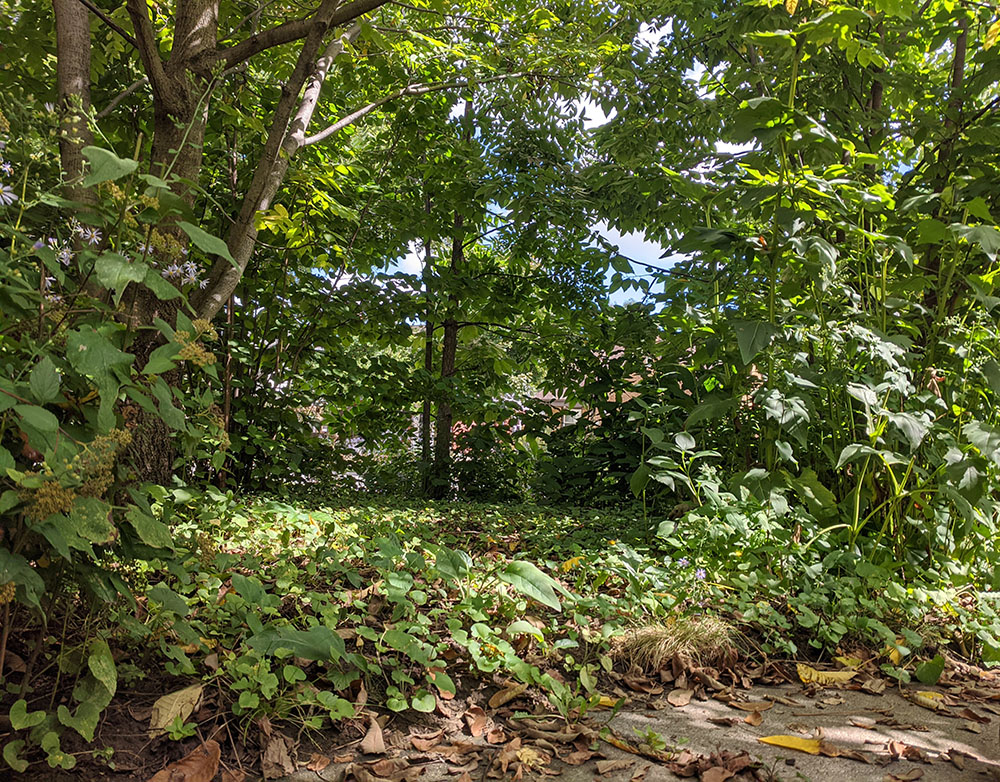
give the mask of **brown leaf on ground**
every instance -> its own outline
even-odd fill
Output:
[[[369,728],[360,745],[361,751],[365,754],[385,754],[386,748],[382,729],[374,716],[369,716]]]
[[[631,759],[614,759],[608,760],[597,761],[596,765],[597,773],[604,775],[616,771],[624,770],[631,767],[636,762]]]
[[[497,709],[524,694],[527,690],[527,685],[522,683],[510,686],[498,692],[491,697],[488,702],[488,706],[492,709]]]
[[[488,721],[485,711],[480,706],[472,706],[465,712],[464,717],[469,729],[470,735],[477,737],[481,736],[485,733]]]
[[[246,773],[240,770],[229,769],[222,771],[221,782],[244,782],[246,778]]]
[[[215,740],[209,740],[181,759],[171,764],[154,775],[148,782],[211,782],[217,773],[221,755],[220,745]]]
[[[674,689],[667,695],[667,699],[670,704],[675,707],[683,707],[689,704],[693,695],[693,690],[687,689]]]
[[[376,761],[364,764],[370,771],[380,777],[393,777],[403,772],[414,770],[406,759],[400,758],[383,758]]]
[[[915,780],[920,779],[923,775],[923,770],[919,768],[915,768],[905,772],[895,772],[887,774],[885,778],[884,777],[885,782],[912,782]]]
[[[291,759],[289,752],[289,741],[284,735],[276,734],[267,743],[261,761],[264,779],[276,779],[290,774],[295,771],[295,766]]]
[[[643,767],[635,771],[632,776],[630,782],[644,782],[645,776],[652,768],[651,764],[648,764]]]
[[[561,758],[562,761],[569,765],[577,766],[582,765],[590,760],[595,754],[593,751],[584,749],[582,750],[578,749]]]
[[[763,712],[773,707],[775,703],[768,701],[762,701],[758,702],[750,701],[743,702],[739,701],[730,701],[729,706],[745,711],[752,712]]]
[[[762,723],[763,719],[763,715],[758,711],[754,711],[747,716],[743,722],[752,726],[758,726]]]
[[[984,715],[978,714],[969,708],[965,708],[957,713],[958,716],[966,720],[983,724],[988,724],[991,722],[991,718]]]
[[[733,772],[721,766],[715,766],[704,771],[701,776],[702,782],[723,782],[735,776]]]
[[[982,726],[978,723],[967,720],[963,720],[963,724],[961,729],[969,732],[978,734],[982,733]]]
[[[495,726],[486,733],[486,742],[493,745],[498,745],[504,743],[506,740],[506,735],[502,727]]]
[[[878,695],[882,694],[886,688],[886,683],[883,679],[870,678],[861,684],[861,690],[869,694]]]
[[[714,717],[708,718],[708,722],[717,725],[725,727],[732,727],[738,724],[739,722],[738,718],[728,717]]]
[[[324,769],[331,763],[331,759],[327,756],[317,753],[313,753],[310,758],[305,767],[306,769],[314,772],[318,772]]]
[[[890,740],[886,745],[889,755],[894,759],[901,759],[924,763],[928,763],[929,761],[918,748],[900,741]]]
[[[869,718],[864,718],[852,717],[849,722],[852,726],[868,730],[876,730],[876,720]]]

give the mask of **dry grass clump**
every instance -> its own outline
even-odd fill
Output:
[[[664,668],[670,667],[676,658],[691,667],[723,667],[734,662],[737,656],[736,633],[728,623],[717,617],[711,616],[689,617],[672,617],[663,623],[640,626],[619,638],[612,655],[627,668],[637,668],[648,673],[655,673]]]

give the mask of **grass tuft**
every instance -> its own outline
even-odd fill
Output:
[[[685,616],[670,619],[666,622],[641,626],[623,635],[613,650],[613,656],[628,668],[634,667],[651,674],[672,665],[673,660],[677,658],[688,666],[701,667],[707,666],[718,667],[730,664],[735,660],[737,653],[734,629],[721,618],[710,616]]]

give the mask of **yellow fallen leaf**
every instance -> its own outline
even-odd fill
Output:
[[[599,700],[598,707],[601,708],[611,708],[615,707],[618,703],[620,699],[609,697],[611,696],[602,695]]]
[[[788,735],[773,735],[775,736],[759,737],[758,741],[762,743],[800,751],[815,755],[820,755],[820,750],[821,740]]]
[[[521,696],[527,691],[528,686],[522,683],[508,687],[493,695],[488,702],[489,708],[496,709]]]
[[[160,697],[153,705],[150,719],[149,738],[155,738],[165,733],[167,728],[178,715],[183,722],[193,713],[202,699],[203,689],[202,684],[196,684],[175,692]]]
[[[895,643],[887,646],[883,653],[886,654],[894,665],[899,665],[904,655],[909,654],[909,649],[904,646],[905,639],[901,637],[897,637]]]
[[[938,692],[930,691],[916,691],[910,697],[911,701],[925,708],[932,710],[938,710],[945,707],[943,694]]]
[[[842,656],[837,656],[833,659],[846,669],[855,669],[860,667],[864,661],[859,658]]]
[[[577,566],[582,562],[583,558],[582,556],[574,556],[564,562],[560,565],[560,570],[563,572],[567,572],[573,569]]]
[[[800,680],[804,683],[816,683],[822,685],[843,684],[849,681],[855,676],[857,672],[852,670],[832,671],[821,671],[807,665],[801,663],[797,665],[797,670]]]

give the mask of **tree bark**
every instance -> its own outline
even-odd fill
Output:
[[[88,122],[88,116],[91,105],[90,91],[91,47],[89,16],[86,8],[76,0],[53,0],[56,28],[57,62],[57,86],[61,116],[59,141],[61,165],[67,198],[86,204],[93,203],[93,193],[81,184],[84,171],[83,148],[93,144],[93,135]]]

